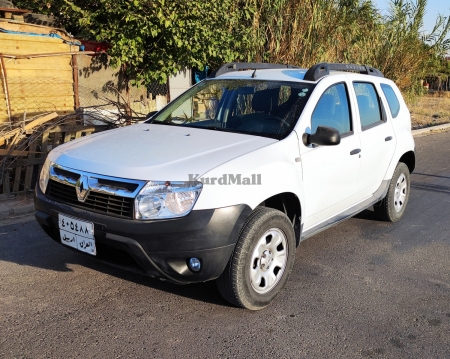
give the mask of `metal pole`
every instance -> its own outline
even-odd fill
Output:
[[[11,107],[10,102],[8,85],[6,69],[4,61],[3,55],[4,54],[0,53],[1,76],[3,80],[3,85],[5,94],[5,98],[7,107],[9,123],[10,123],[10,127],[12,128],[11,117]]]
[[[75,110],[76,110],[80,107],[79,96],[79,87],[78,76],[78,72],[77,55],[73,54],[72,57],[73,78],[74,101]]]
[[[168,104],[171,100],[170,85],[170,80],[168,76],[166,84],[167,88],[167,102]]]

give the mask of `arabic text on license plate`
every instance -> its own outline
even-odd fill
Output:
[[[72,247],[81,251],[92,255],[96,255],[96,249],[94,235],[94,227],[92,222],[85,221],[68,216],[59,213],[58,216],[61,241],[64,244]]]

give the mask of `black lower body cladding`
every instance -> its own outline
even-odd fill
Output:
[[[91,212],[53,200],[44,195],[37,185],[35,195],[36,219],[46,233],[54,240],[61,243],[58,222],[58,213],[60,213],[94,223],[94,234],[97,250],[96,259],[130,271],[165,279],[180,284],[205,281],[217,278],[223,271],[233,251],[243,225],[252,210],[248,205],[238,205],[216,209],[192,211],[188,216],[182,218],[169,220],[142,221],[119,218]],[[201,260],[201,270],[197,272],[191,271],[188,266],[188,259],[194,257]]]

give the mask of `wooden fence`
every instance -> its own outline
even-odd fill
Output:
[[[4,164],[4,170],[0,169],[0,174],[3,173],[2,185],[0,187],[0,196],[5,197],[17,192],[33,190],[37,182],[42,167],[48,154],[51,150],[59,145],[90,134],[104,130],[105,126],[62,125],[61,125],[42,131],[37,137],[35,133],[25,134],[23,141],[28,141],[27,146],[22,149],[16,149],[10,148],[4,149],[0,149],[0,158],[5,159]]]

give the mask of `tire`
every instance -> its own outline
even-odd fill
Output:
[[[258,206],[249,217],[244,225],[233,253],[223,273],[216,281],[219,291],[224,298],[233,305],[252,310],[258,310],[268,306],[286,284],[294,263],[296,246],[295,235],[291,222],[285,214],[277,210]]]
[[[376,216],[380,219],[385,221],[394,222],[398,221],[404,214],[409,197],[410,191],[410,173],[406,164],[399,162],[395,170],[386,195],[381,201],[374,205],[374,211]]]

